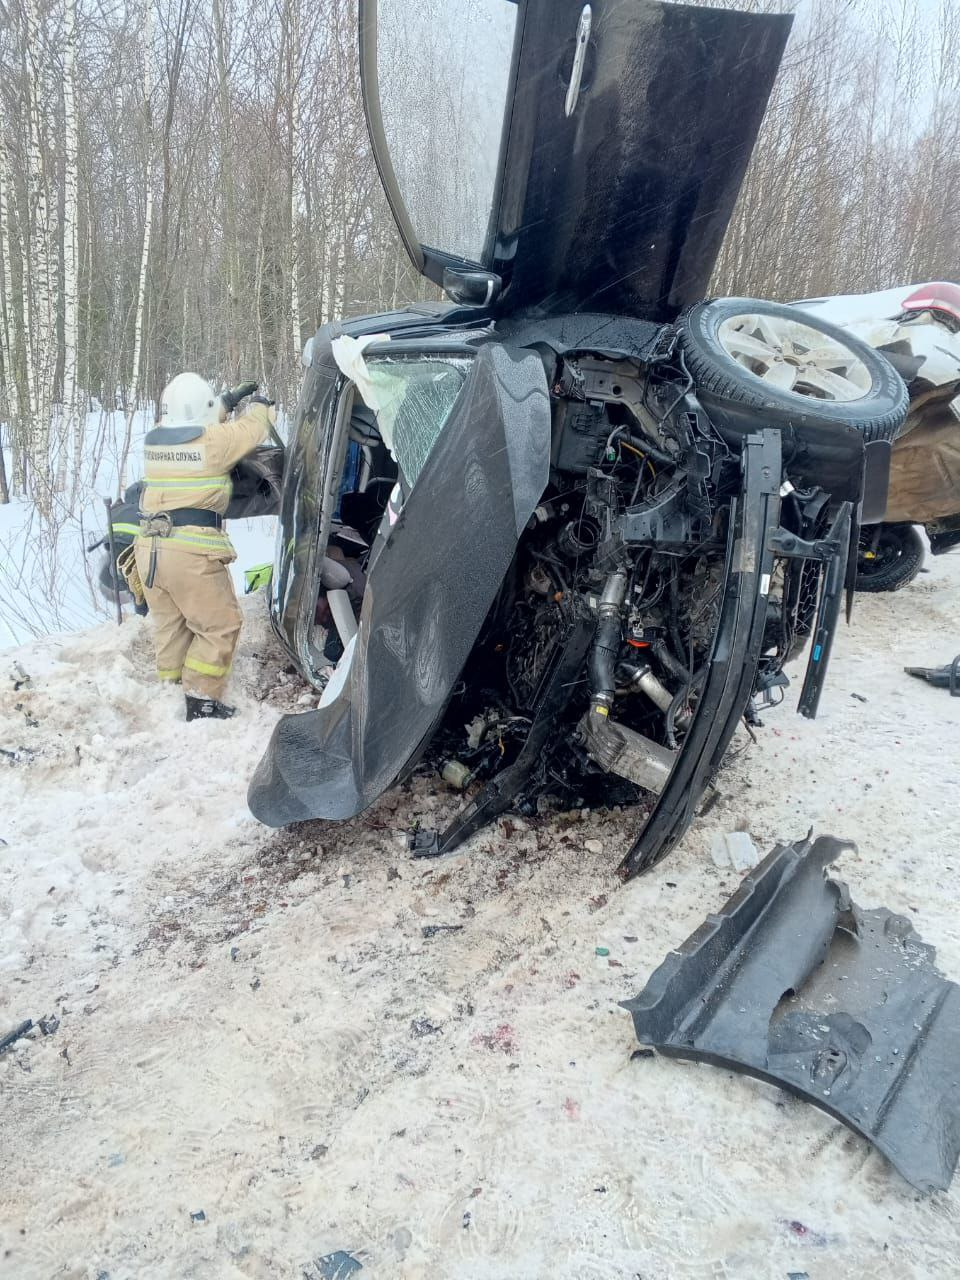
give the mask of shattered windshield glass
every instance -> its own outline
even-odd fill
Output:
[[[367,362],[367,377],[376,394],[376,414],[378,430],[394,457],[409,488],[414,485],[443,427],[464,382],[471,363],[469,358],[402,359],[386,358],[381,360],[371,359]]]

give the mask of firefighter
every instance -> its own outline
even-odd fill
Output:
[[[183,683],[187,719],[232,717],[236,710],[222,701],[242,623],[242,618],[228,566],[237,556],[222,525],[231,494],[230,470],[265,439],[275,421],[275,410],[266,398],[255,396],[242,416],[226,422],[228,409],[257,386],[251,383],[221,398],[198,374],[186,372],[176,376],[163,391],[160,422],[145,438],[145,468],[139,532],[135,550],[136,564],[154,623],[157,675],[163,680]]]

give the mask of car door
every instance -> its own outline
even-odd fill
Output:
[[[488,307],[497,315],[534,310],[543,315],[574,311],[615,312],[661,322],[704,295],[763,114],[792,20],[789,16],[726,11],[648,0],[424,0],[360,0],[362,86],[369,131],[380,175],[408,253],[418,269],[456,300]]]

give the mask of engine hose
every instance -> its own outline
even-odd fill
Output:
[[[561,590],[565,595],[569,595],[569,587],[564,576],[562,571],[563,567],[560,560],[546,552],[535,550],[531,548],[530,553],[534,558],[549,565],[559,584]]]
[[[615,692],[615,664],[619,654],[621,639],[620,621],[618,616],[601,616],[598,621],[594,642],[588,660],[588,676],[591,695],[593,699],[603,701],[606,706],[612,702]]]
[[[679,460],[665,451],[652,444],[644,437],[640,437],[630,434],[625,437],[627,442],[646,456],[664,465],[674,466]]]
[[[706,671],[706,666],[694,673],[675,694],[665,714],[665,736],[668,747],[676,750],[675,723],[677,714],[684,701],[704,678]]]
[[[594,640],[588,660],[588,679],[592,700],[604,708],[599,714],[607,715],[615,695],[615,665],[618,658],[621,642],[621,610],[628,584],[628,576],[624,570],[617,570],[608,577],[598,607],[598,620]]]
[[[671,674],[685,684],[689,681],[690,674],[687,667],[678,662],[663,639],[656,639],[651,642],[651,653]]]
[[[634,448],[653,460],[665,465],[674,465],[678,459],[654,445],[645,438],[633,435],[627,427],[621,426],[612,431],[607,440],[607,448],[611,447],[614,440],[621,437]]]

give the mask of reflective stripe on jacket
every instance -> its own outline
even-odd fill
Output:
[[[241,418],[207,427],[195,440],[184,443],[168,444],[152,442],[145,446],[144,488],[141,499],[141,509],[145,514],[189,508],[224,514],[229,504],[232,488],[230,470],[268,436],[270,424],[267,406],[253,403]],[[195,525],[175,528],[168,537],[156,539],[159,546],[168,543],[182,550],[231,560],[236,555],[225,531]],[[162,427],[154,433],[162,435]]]

